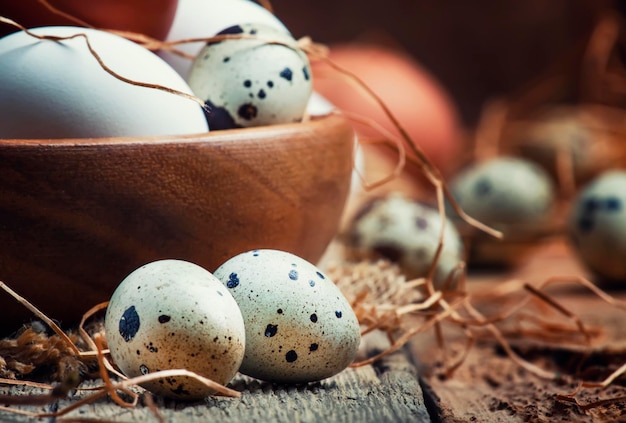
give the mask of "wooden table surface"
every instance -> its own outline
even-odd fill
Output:
[[[231,386],[242,393],[242,398],[211,397],[194,403],[184,403],[158,399],[154,400],[166,421],[179,422],[303,422],[428,422],[430,418],[426,410],[422,393],[415,367],[408,361],[405,352],[399,352],[383,360],[375,365],[346,370],[336,376],[317,383],[301,386],[280,386],[262,382],[240,375],[231,382]],[[122,422],[141,421],[158,421],[157,417],[146,407],[141,405],[130,409],[121,408],[108,399],[103,399],[76,410],[64,417]],[[2,389],[2,393],[9,393],[17,395],[33,395],[36,389],[17,386]],[[20,422],[33,421],[29,417],[0,412],[0,422]],[[59,402],[53,406],[60,409],[75,402],[87,393],[77,393]],[[20,407],[37,413],[50,411],[50,406],[38,407]],[[102,382],[96,381],[88,386]]]
[[[589,409],[557,400],[557,394],[569,391],[573,385],[539,378],[522,369],[506,356],[496,342],[481,338],[470,351],[464,363],[449,379],[437,377],[435,370],[443,363],[442,353],[430,332],[415,336],[409,345],[373,365],[348,369],[336,376],[320,382],[303,386],[281,386],[261,382],[239,375],[232,383],[232,387],[243,393],[240,399],[216,397],[193,403],[183,403],[157,399],[156,403],[165,421],[276,422],[475,422],[558,421],[593,422],[626,421],[621,412],[626,400],[611,401],[602,406]],[[553,297],[582,319],[590,327],[602,327],[602,334],[588,347],[574,347],[568,344],[537,342],[511,342],[516,351],[531,362],[544,368],[565,371],[567,364],[576,358],[591,357],[593,362],[586,368],[588,372],[600,368],[606,372],[626,362],[626,328],[623,323],[625,311],[609,306],[580,287],[568,284],[554,291]],[[566,245],[558,240],[538,249],[525,264],[506,272],[470,272],[469,292],[477,292],[514,278],[536,283],[554,275],[587,275],[574,259]],[[157,417],[144,405],[129,409],[121,408],[108,399],[102,399],[78,409],[63,418],[104,421],[158,421]],[[586,390],[579,397],[581,404],[594,400],[626,395],[623,381],[619,380],[605,390]],[[15,386],[1,388],[2,393],[25,395],[36,393],[36,389]],[[27,417],[0,411],[0,421],[32,421]],[[86,394],[75,393],[54,406],[61,409]],[[364,346],[374,352],[382,347],[375,341],[367,341]],[[457,333],[446,340],[454,352]],[[32,411],[46,411],[50,406],[38,407],[22,407]],[[626,300],[624,293],[613,291],[611,295]]]

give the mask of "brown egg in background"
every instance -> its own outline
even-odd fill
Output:
[[[96,28],[121,30],[135,32],[159,39],[165,38],[172,24],[179,0],[50,0],[49,4],[59,10],[79,19]],[[11,19],[28,28],[41,26],[60,25],[78,25],[72,20],[54,13],[38,0],[13,0],[0,2],[0,16]],[[0,36],[15,32],[17,29],[9,25],[0,24]]]
[[[422,150],[431,162],[446,176],[455,170],[463,149],[462,134],[462,125],[453,100],[436,78],[411,57],[402,50],[369,42],[349,42],[329,45],[329,60],[355,75],[380,97],[412,139]],[[379,105],[360,87],[322,61],[312,61],[314,89],[341,110],[373,120],[398,137],[400,133]],[[393,147],[375,141],[385,137],[372,127],[354,121],[354,128],[359,134],[363,176],[367,183],[378,181],[392,173],[398,162],[398,156]],[[393,191],[399,191],[416,198],[432,198],[432,188],[417,165],[407,164],[399,177],[379,187],[370,190],[360,186],[355,187],[347,208],[347,215],[370,197]],[[406,155],[416,156],[405,146]]]

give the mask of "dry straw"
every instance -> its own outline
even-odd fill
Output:
[[[602,382],[582,381],[541,368],[519,356],[511,346],[507,337],[519,336],[521,332],[506,332],[499,325],[522,315],[529,305],[541,303],[562,316],[565,321],[556,324],[534,313],[533,321],[543,339],[558,339],[589,346],[598,332],[588,327],[573,313],[544,291],[544,287],[557,283],[580,284],[614,308],[625,309],[626,305],[610,296],[584,278],[553,277],[536,286],[519,280],[505,283],[487,293],[467,294],[463,280],[456,290],[435,291],[432,282],[432,274],[443,245],[442,230],[437,252],[428,277],[408,281],[394,264],[383,261],[340,262],[329,267],[328,272],[348,298],[363,328],[363,334],[376,330],[385,331],[391,344],[388,349],[353,366],[367,365],[400,349],[418,334],[433,329],[445,358],[449,355],[446,348],[443,324],[451,324],[462,331],[466,339],[465,349],[447,362],[443,376],[451,376],[463,362],[476,339],[488,337],[501,346],[510,359],[531,373],[542,378],[575,381],[579,387],[576,391],[558,395],[558,400],[574,402],[582,408],[600,405],[602,401],[592,404],[579,404],[574,396],[583,388],[606,387],[626,372],[626,363]],[[192,377],[215,390],[218,394],[239,397],[240,393],[184,369],[163,371],[129,379],[120,374],[107,358],[106,341],[101,325],[88,331],[86,323],[105,308],[106,304],[96,305],[86,313],[76,334],[66,334],[48,317],[1,281],[0,286],[53,330],[54,335],[49,336],[35,328],[26,328],[15,340],[5,340],[0,343],[2,382],[48,390],[46,394],[23,396],[1,395],[0,402],[9,405],[43,405],[65,397],[87,377],[100,377],[104,383],[82,399],[55,413],[39,413],[8,407],[1,409],[34,417],[55,417],[64,415],[94,400],[108,396],[121,407],[134,407],[140,396],[133,388],[144,382],[172,375]],[[379,181],[365,182],[366,190],[387,182],[398,176],[407,161],[416,163],[437,191],[437,201],[443,227],[446,223],[444,204],[445,197],[461,218],[471,225],[495,237],[502,237],[500,233],[466,215],[452,197],[442,176],[376,93],[348,69],[342,68],[329,59],[326,48],[305,37],[289,47],[303,49],[312,60],[323,61],[376,102],[400,133],[399,138],[384,130],[380,124],[363,117],[339,111],[347,118],[370,126],[379,131],[398,153],[397,165],[391,174]],[[131,80],[109,69],[89,42],[88,36],[80,34],[65,38],[35,35],[14,21],[0,16],[0,22],[14,26],[38,38],[56,42],[81,37],[103,70],[126,83],[164,91],[185,97],[204,106],[202,101],[188,94],[157,85]],[[154,50],[163,49],[188,57],[176,48],[178,44],[200,41],[215,41],[234,38],[251,38],[234,35],[164,42],[134,33],[112,31]],[[511,114],[505,103],[496,103],[488,112],[492,126],[480,128],[480,137],[488,144],[499,137],[502,123]],[[49,366],[57,369],[50,377],[57,382],[55,386],[11,379],[29,374],[38,368]],[[164,420],[148,394],[144,394],[144,403],[159,420]],[[71,19],[85,27],[90,26],[58,10],[44,0],[38,0],[50,10]],[[506,311],[485,312],[500,304],[506,304]],[[410,157],[404,152],[407,148],[413,153]],[[119,381],[113,381],[109,374],[114,374]],[[462,264],[457,272],[465,274]],[[267,0],[263,4],[271,10]]]

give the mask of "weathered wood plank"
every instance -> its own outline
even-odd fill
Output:
[[[204,422],[208,421],[231,422],[365,422],[430,422],[425,406],[415,367],[408,361],[404,352],[389,357],[377,365],[345,370],[338,375],[318,383],[301,386],[274,385],[238,375],[231,385],[243,394],[240,399],[213,397],[194,403],[185,403],[156,399],[157,406],[167,421]],[[156,417],[145,407],[141,405],[131,409],[122,409],[106,398],[71,413],[67,417],[124,421],[156,421]],[[0,411],[0,421],[15,422],[31,421],[32,419]],[[37,390],[21,387],[1,389],[3,393],[9,392],[16,395],[29,395]],[[58,403],[59,410],[86,394],[80,393]],[[34,411],[45,411],[45,407],[27,407]]]
[[[626,400],[622,399],[586,410],[574,404],[557,400],[556,395],[573,391],[577,385],[538,377],[514,363],[494,340],[482,339],[472,348],[463,365],[450,378],[442,379],[423,372],[423,386],[426,399],[435,415],[433,420],[448,423],[473,421],[480,422],[541,422],[558,421],[581,422],[606,422],[621,421]],[[540,368],[562,374],[576,375],[587,380],[601,380],[626,361],[626,311],[609,305],[580,286],[572,284],[549,289],[552,297],[582,320],[586,326],[600,328],[602,332],[589,346],[521,337],[509,341],[519,355]],[[525,265],[510,273],[473,274],[470,280],[469,291],[475,292],[512,278],[537,283],[555,275],[572,275],[589,276],[578,264],[565,244],[558,242],[542,249]],[[431,340],[426,342],[413,342],[411,347],[415,355],[425,368],[431,370],[441,365],[441,353]],[[626,389],[621,382],[604,389],[583,389],[576,397],[581,404],[589,404],[601,399],[626,396]],[[446,339],[449,348],[458,352],[462,346],[460,338],[454,335]],[[609,294],[626,301],[626,292],[614,290]]]

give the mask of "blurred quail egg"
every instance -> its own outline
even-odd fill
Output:
[[[162,86],[191,94],[191,90],[184,80],[166,63],[146,48],[119,36],[103,31],[79,27],[41,27],[30,30],[39,36],[76,37],[63,40],[40,40],[22,31],[0,38],[0,138],[38,139],[149,136],[189,134],[206,132],[208,128],[202,107],[190,99],[156,89],[134,85],[116,78],[103,69],[89,50],[85,38],[76,34],[84,34],[105,65],[118,74],[135,81]]]
[[[360,329],[358,321],[350,305],[337,286],[314,265],[297,256],[283,251],[263,249],[246,252],[231,258],[218,268],[214,273],[230,291],[239,305],[246,325],[246,349],[240,372],[262,380],[284,383],[302,383],[320,380],[335,375],[347,367],[355,359],[360,341]]]
[[[568,224],[570,236],[575,250],[582,262],[598,275],[606,280],[626,280],[626,171],[620,170],[606,171],[585,186],[574,201]]]
[[[303,118],[312,90],[310,66],[306,54],[298,47],[296,41],[288,34],[265,24],[243,24],[232,26],[222,31],[217,35],[240,35],[244,37],[260,37],[260,39],[247,38],[210,42],[200,51],[191,68],[188,82],[195,95],[203,99],[210,110],[206,113],[210,129],[224,129],[298,122]]]
[[[452,194],[462,209],[470,216],[502,232],[505,238],[498,239],[476,230],[463,222],[451,208],[447,210],[461,232],[468,247],[467,262],[472,265],[505,266],[514,265],[522,261],[532,249],[538,245],[536,241],[553,232],[553,217],[554,190],[552,181],[546,171],[534,162],[510,156],[503,156],[474,164],[462,171],[454,177],[450,184]]]
[[[442,225],[441,217],[437,209],[409,199],[398,193],[393,193],[384,197],[375,199],[363,206],[350,223],[348,231],[348,243],[357,255],[374,253],[398,263],[409,277],[426,277],[431,266],[438,246]],[[455,272],[463,260],[463,243],[452,221],[446,219],[443,241],[443,247],[436,266],[433,281],[436,289],[454,288],[457,276]]]
[[[533,162],[515,157],[504,156],[474,164],[462,171],[454,177],[450,184],[452,195],[464,211],[471,216],[485,223],[498,227],[502,225],[537,222],[545,218],[551,209],[553,201],[553,183],[546,171]]]
[[[144,265],[127,276],[116,289],[111,298],[105,315],[105,328],[111,355],[115,363],[126,376],[131,377],[167,369],[187,369],[221,384],[227,384],[237,372],[245,349],[245,331],[243,318],[235,300],[227,289],[207,270],[190,262],[169,259],[157,261]],[[197,399],[211,395],[213,391],[198,381],[185,377],[170,377],[146,383],[142,386],[156,394],[179,399]]]

